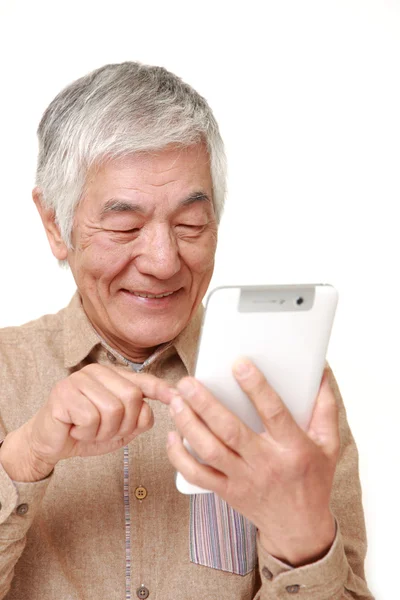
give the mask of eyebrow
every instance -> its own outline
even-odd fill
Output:
[[[144,211],[143,206],[138,204],[116,198],[112,198],[106,202],[101,211],[101,219],[111,212],[124,212],[143,213]],[[178,208],[188,206],[197,202],[212,202],[206,193],[199,191],[200,192],[195,192],[179,203]]]

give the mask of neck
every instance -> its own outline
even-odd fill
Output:
[[[120,344],[117,339],[114,339],[107,336],[102,332],[92,323],[92,325],[101,341],[105,347],[112,352],[117,354],[121,357],[130,361],[130,362],[143,364],[157,349],[158,345],[150,348],[135,348],[134,346],[128,347],[124,344]]]

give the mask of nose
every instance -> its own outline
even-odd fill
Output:
[[[143,246],[135,261],[136,266],[141,273],[152,276],[161,280],[167,280],[172,278],[181,268],[181,261],[177,241],[173,232],[168,226],[159,225],[147,233],[145,240],[143,240]]]

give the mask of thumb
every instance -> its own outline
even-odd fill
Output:
[[[138,417],[136,428],[136,434],[139,430],[142,433],[148,430],[153,426],[154,422],[154,416],[153,412],[151,408],[147,402],[143,401],[142,407]]]
[[[325,370],[321,383],[319,391],[309,427],[307,433],[310,438],[319,446],[323,448],[326,454],[332,455],[337,453],[340,445],[339,428],[339,412],[335,396],[330,386],[328,370]]]

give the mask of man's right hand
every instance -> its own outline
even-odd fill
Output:
[[[0,461],[8,474],[14,481],[37,481],[48,476],[58,461],[75,456],[92,456],[104,454],[114,451],[127,444],[140,434],[151,428],[154,421],[152,412],[144,397],[158,399],[170,386],[164,381],[150,374],[132,373],[121,368],[91,364],[57,383],[52,390],[48,399],[38,412],[26,423],[18,429],[8,434],[0,450]]]

